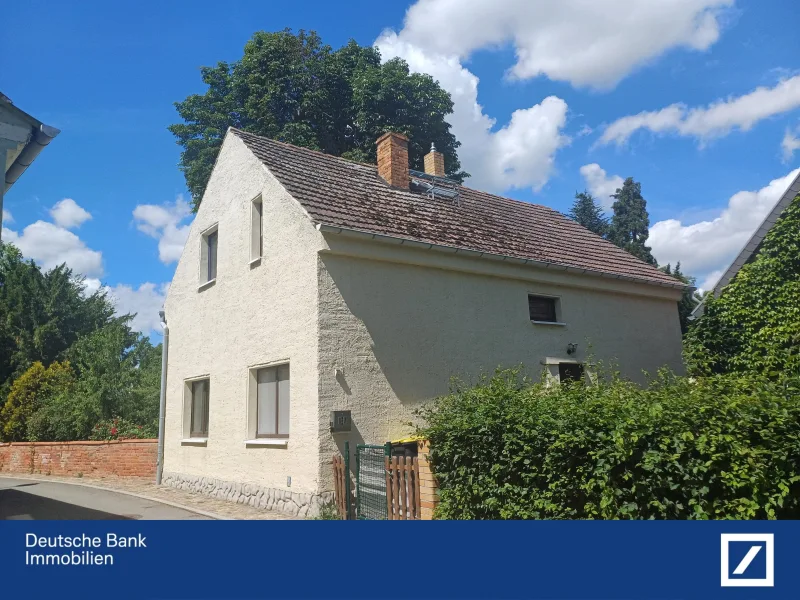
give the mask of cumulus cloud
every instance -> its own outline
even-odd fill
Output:
[[[746,131],[750,129],[761,120],[790,111],[800,106],[800,74],[789,79],[785,79],[772,88],[760,87],[747,94],[718,101],[706,107],[690,108],[683,104],[674,104],[657,111],[646,111],[620,118],[609,125],[598,140],[598,144],[624,144],[637,130],[644,129],[657,134],[671,133],[683,136],[694,137],[702,141],[727,135],[735,129]]]
[[[78,227],[84,222],[92,218],[90,213],[81,207],[72,198],[65,198],[54,205],[49,211],[52,218],[56,225],[68,229]]]
[[[794,152],[800,148],[800,137],[794,134],[800,133],[800,127],[793,129],[787,129],[781,144],[784,162],[788,162],[793,158]]]
[[[407,12],[401,37],[402,41],[433,54],[464,59],[477,50],[512,43],[516,50],[516,63],[509,69],[512,77],[523,79],[544,75],[553,80],[570,82],[573,86],[609,88],[637,68],[675,48],[683,48],[699,51],[706,50],[720,38],[720,13],[734,4],[734,0],[622,0],[562,0],[558,2],[547,0],[418,0]]]
[[[596,163],[584,165],[580,169],[580,173],[584,179],[588,190],[602,205],[606,209],[610,209],[613,204],[614,200],[611,195],[615,193],[618,188],[621,188],[624,182],[623,178],[617,175],[610,175]]]
[[[14,222],[14,220],[12,214],[8,211],[4,209],[2,211],[2,222],[5,224],[10,224]]]
[[[4,228],[2,234],[3,240],[15,244],[26,258],[34,260],[41,265],[44,270],[49,270],[63,263],[77,273],[90,277],[99,277],[103,275],[102,252],[90,249],[77,235],[56,224],[39,220],[24,228],[21,233]]]
[[[715,219],[686,225],[676,218],[657,222],[651,227],[648,242],[654,255],[660,264],[681,262],[682,271],[697,276],[700,287],[710,289],[743,247],[798,174],[799,168],[782,177],[776,179],[757,191],[739,191],[730,198],[725,209]]]
[[[189,233],[190,224],[181,224],[192,214],[189,205],[184,199],[182,195],[178,195],[174,203],[167,203],[160,205],[145,204],[136,206],[133,213],[137,228],[144,233],[158,240],[159,258],[165,264],[176,262],[180,257]]]
[[[413,71],[431,74],[451,94],[454,104],[454,111],[447,119],[462,145],[459,149],[459,157],[464,167],[472,176],[469,181],[470,186],[497,192],[512,188],[528,187],[538,191],[547,181],[554,169],[554,156],[557,150],[569,142],[569,138],[562,131],[566,123],[567,104],[561,99],[551,95],[532,107],[514,111],[509,122],[496,132],[492,131],[496,121],[484,113],[478,101],[478,78],[462,66],[458,56],[435,53],[405,41],[395,32],[385,31],[376,42],[385,60],[400,57],[406,60]]]
[[[170,283],[157,284],[146,282],[136,288],[122,283],[112,287],[106,286],[105,289],[114,304],[118,314],[136,314],[131,323],[131,328],[148,336],[151,332],[161,333],[160,320],[157,312],[162,309]]]

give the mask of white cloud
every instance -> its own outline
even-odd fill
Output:
[[[10,224],[14,222],[14,220],[12,214],[8,211],[4,209],[2,211],[2,220],[3,224]]]
[[[147,204],[136,206],[133,213],[137,228],[148,235],[158,240],[159,258],[165,265],[179,260],[189,233],[190,224],[181,225],[181,222],[191,215],[189,204],[184,200],[182,194],[178,196],[173,204],[151,205]]]
[[[800,138],[795,135],[796,133],[800,133],[800,127],[798,127],[793,130],[787,129],[781,144],[784,162],[788,162],[793,158],[794,152],[800,148]]]
[[[75,227],[79,227],[82,223],[92,218],[91,214],[80,206],[72,198],[65,198],[54,205],[50,210],[50,214],[56,224],[61,227],[68,229]]]
[[[566,124],[567,104],[561,99],[551,95],[530,108],[515,110],[509,122],[497,132],[491,132],[496,120],[485,114],[478,100],[478,78],[462,66],[458,57],[429,51],[405,41],[394,32],[386,30],[376,42],[385,60],[400,56],[407,61],[412,71],[431,74],[451,95],[454,103],[454,111],[447,119],[462,145],[459,149],[459,157],[465,170],[473,176],[469,180],[469,186],[501,193],[510,187],[539,189],[547,182],[553,170],[554,155],[557,150],[568,143],[570,139],[561,132]]]
[[[132,329],[139,331],[147,335],[154,331],[160,334],[161,330],[158,312],[162,309],[165,299],[169,284],[165,283],[158,285],[146,281],[137,288],[124,284],[119,284],[113,287],[106,286],[105,289],[114,303],[118,314],[136,314],[131,324]]]
[[[553,80],[566,81],[575,86],[609,88],[634,70],[674,48],[684,48],[701,51],[709,48],[720,36],[720,13],[734,4],[734,0],[562,0],[558,2],[547,0],[418,0],[406,13],[401,42],[423,49],[430,54],[465,59],[478,49],[499,47],[510,41],[516,49],[516,63],[509,71],[513,77],[523,79],[544,75]]]
[[[599,139],[598,144],[623,144],[638,130],[645,129],[658,134],[670,133],[697,138],[702,141],[727,135],[735,129],[746,131],[762,120],[800,107],[800,74],[789,79],[785,79],[772,88],[760,87],[746,95],[720,100],[704,108],[689,108],[683,104],[674,104],[657,111],[647,111],[623,117],[610,124]]]
[[[21,233],[3,228],[3,240],[15,244],[27,259],[32,259],[41,265],[44,270],[49,270],[63,263],[77,273],[91,277],[100,277],[103,273],[102,255],[100,251],[91,250],[77,235],[58,225],[40,220],[25,227]]]
[[[623,178],[617,175],[608,176],[605,170],[600,167],[598,163],[586,164],[580,168],[580,172],[584,179],[589,192],[600,202],[605,209],[610,209],[613,204],[614,200],[611,195],[615,193],[618,188],[621,188],[624,182]]]
[[[671,219],[658,222],[651,227],[648,242],[654,255],[660,264],[670,263],[674,266],[679,260],[683,272],[697,276],[700,287],[710,289],[742,248],[800,171],[796,169],[783,177],[773,180],[766,186],[756,191],[739,191],[730,198],[726,207],[715,219],[687,225],[676,219]]]

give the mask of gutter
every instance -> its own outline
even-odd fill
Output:
[[[614,274],[602,271],[569,266],[553,262],[533,260],[486,252],[465,249],[452,246],[417,241],[399,237],[373,233],[367,231],[319,223],[314,227],[322,233],[341,234],[361,238],[367,238],[422,249],[444,251],[465,256],[505,262],[516,264],[526,264],[540,268],[626,281],[660,287],[684,290],[692,287],[676,281],[675,283],[659,282],[643,278],[626,275]]]
[[[35,130],[31,138],[12,164],[5,173],[5,186],[4,190],[8,191],[11,187],[34,161],[45,147],[60,133],[59,129],[42,124]]]
[[[167,372],[169,340],[169,330],[164,312],[162,309],[159,313],[163,330],[162,357],[160,394],[159,415],[159,426],[157,452],[156,484],[161,485],[162,481],[164,457],[165,417]]]

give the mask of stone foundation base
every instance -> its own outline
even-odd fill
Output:
[[[214,498],[226,500],[267,510],[277,510],[301,517],[317,517],[323,505],[334,501],[334,492],[325,492],[321,494],[306,494],[263,487],[257,485],[225,481],[209,477],[204,477],[165,472],[161,483],[179,489],[199,493]]]

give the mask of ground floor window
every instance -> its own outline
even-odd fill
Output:
[[[256,373],[257,386],[256,401],[256,438],[288,438],[289,434],[290,400],[290,379],[289,364],[259,369]]]
[[[584,374],[584,368],[582,364],[561,362],[558,365],[559,382],[564,383],[570,381],[582,381]]]
[[[208,379],[194,380],[190,384],[190,437],[195,438],[205,438],[208,434],[209,408],[209,394],[210,388]]]

